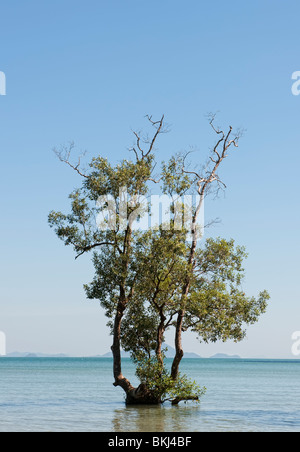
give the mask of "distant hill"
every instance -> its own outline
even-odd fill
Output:
[[[14,352],[7,354],[6,357],[11,358],[67,358],[68,356],[64,354],[52,354],[54,355],[48,354],[39,353],[23,352]]]
[[[14,352],[6,355],[6,357],[11,358],[68,358],[68,355],[64,354],[46,354],[42,353],[20,352]],[[230,355],[218,353],[210,357],[210,359],[241,359],[241,357],[237,355]],[[164,345],[167,347],[166,358],[174,358],[175,354],[175,349],[169,345]],[[202,357],[196,353],[190,352],[185,352],[184,359],[199,359]],[[113,358],[112,351],[101,355],[94,356],[94,358]],[[126,352],[122,351],[121,354],[122,358],[130,358],[130,354]]]
[[[241,359],[241,357],[237,355],[218,354],[216,354],[212,356],[211,355],[210,359]]]
[[[165,344],[165,347],[167,347],[166,357],[169,358],[174,358],[175,354],[175,349],[169,345]],[[201,356],[195,353],[191,352],[185,352],[184,354],[184,358],[191,359],[197,359],[201,358]],[[113,357],[112,352],[109,352],[105,354],[100,356],[100,358],[111,358]],[[130,354],[126,352],[122,351],[121,354],[122,358],[130,358]]]

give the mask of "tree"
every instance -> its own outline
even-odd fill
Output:
[[[73,246],[77,258],[93,250],[93,259],[95,274],[93,281],[84,287],[88,298],[99,300],[106,313],[113,338],[112,350],[113,354],[114,386],[120,386],[125,391],[127,403],[160,403],[170,399],[175,405],[183,400],[198,400],[204,391],[179,371],[180,364],[183,357],[182,334],[188,330],[194,331],[204,342],[233,339],[238,342],[245,337],[245,325],[255,323],[266,309],[269,296],[266,291],[260,293],[258,298],[247,297],[241,287],[243,275],[242,263],[246,256],[245,250],[235,245],[234,240],[208,239],[203,246],[199,246],[199,227],[198,222],[204,199],[214,187],[218,190],[226,187],[217,173],[231,148],[238,147],[240,133],[234,134],[231,126],[226,133],[215,126],[215,118],[212,114],[209,123],[217,139],[207,164],[201,171],[190,170],[187,163],[188,155],[175,155],[166,163],[162,163],[159,181],[155,175],[157,164],[154,151],[159,136],[166,131],[164,116],[158,122],[147,116],[153,132],[152,137],[143,137],[140,133],[134,132],[135,144],[131,149],[135,158],[129,161],[124,160],[114,167],[102,156],[92,159],[87,172],[82,171],[79,158],[78,164],[71,164],[71,149],[63,149],[57,153],[60,160],[66,163],[82,177],[82,186],[70,195],[72,213],[50,212],[49,222],[60,239],[67,245]],[[151,184],[162,184],[163,193],[171,199],[169,224],[160,224],[154,228],[143,231],[136,227],[139,219],[148,212],[149,206],[141,201],[151,193]],[[137,368],[137,375],[142,383],[135,389],[122,373],[121,347],[130,352]],[[170,370],[167,365],[163,346],[165,334],[168,329],[173,329],[176,354]],[[177,219],[189,209],[180,201],[185,193],[198,193],[197,203],[190,210],[190,225]]]

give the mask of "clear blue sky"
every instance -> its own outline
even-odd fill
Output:
[[[145,113],[159,116],[164,113],[173,130],[162,138],[159,153],[161,159],[194,145],[200,152],[192,157],[201,163],[214,140],[204,115],[211,111],[220,111],[218,123],[248,129],[238,149],[223,166],[222,176],[228,187],[225,198],[206,204],[207,215],[222,217],[222,224],[209,233],[234,238],[248,249],[246,290],[253,295],[267,288],[272,297],[268,312],[257,325],[249,329],[248,338],[241,344],[199,345],[191,335],[186,338],[186,348],[206,356],[217,352],[236,353],[246,357],[257,356],[291,358],[292,333],[300,329],[299,251],[299,231],[300,97],[292,96],[292,72],[300,70],[299,31],[300,1],[256,0],[250,2],[232,1],[166,0],[149,2],[138,0],[58,0],[11,0],[1,4],[0,49],[0,71],[6,72],[7,96],[0,96],[1,204],[1,258],[0,329],[6,333],[8,351],[61,352],[76,355],[89,355],[107,352],[111,342],[100,306],[95,302],[86,302],[82,286],[91,280],[93,269],[87,257],[75,262],[72,252],[61,244],[47,225],[48,211],[67,208],[66,196],[81,182],[73,173],[55,159],[51,149],[73,139],[80,149],[87,149],[91,156],[100,153],[115,160],[123,158],[132,142],[131,128],[143,128]]]

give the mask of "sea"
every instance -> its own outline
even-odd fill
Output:
[[[112,359],[88,358],[0,358],[0,432],[249,432],[300,432],[300,360],[200,359],[183,359],[181,371],[208,389],[198,405],[193,402],[183,403],[177,406],[167,403],[161,406],[125,406],[123,390],[113,387],[112,366]],[[123,360],[123,374],[136,383],[134,366],[128,358]]]

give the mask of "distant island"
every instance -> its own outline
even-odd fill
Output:
[[[231,355],[223,354],[219,353],[212,356],[208,359],[241,359],[241,357],[237,355]],[[195,353],[191,352],[185,352],[184,354],[184,358],[189,359],[201,359],[204,358]],[[175,354],[175,349],[169,345],[164,345],[167,347],[166,358],[174,358]],[[105,354],[100,356],[98,357],[100,358],[112,358],[112,352],[109,352]],[[121,354],[123,359],[124,358],[128,358],[130,357],[129,353],[127,353],[123,351]]]
[[[28,359],[35,358],[70,358],[70,356],[65,354],[46,354],[42,353],[22,352],[13,352],[8,354],[5,356],[0,356],[0,358],[30,358]],[[242,359],[239,355],[229,355],[220,353],[212,356],[208,359]],[[185,352],[184,357],[186,359],[204,359],[196,353],[192,352]],[[174,358],[175,354],[175,350],[172,346],[167,346],[166,358]],[[108,352],[102,355],[90,356],[90,358],[113,358],[112,352]],[[122,358],[130,358],[130,354],[126,352],[122,351]]]
[[[4,357],[11,358],[68,358],[68,355],[62,354],[46,354],[42,353],[22,352],[11,352],[13,353],[9,353],[5,356],[2,357],[6,358]]]
[[[168,345],[165,345],[167,349],[166,354],[166,358],[174,358],[175,354],[175,349],[172,347]],[[185,352],[184,357],[185,358],[193,359],[197,359],[202,358],[201,356],[195,353],[191,352]],[[109,352],[105,354],[98,357],[102,358],[111,358],[113,357],[112,352]],[[121,354],[122,358],[130,358],[130,354],[126,352],[122,351]]]

